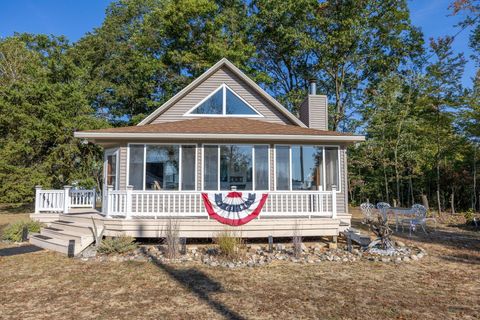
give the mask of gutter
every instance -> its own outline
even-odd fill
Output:
[[[73,137],[93,140],[98,139],[179,139],[202,140],[222,140],[226,139],[237,140],[258,140],[281,141],[320,141],[343,142],[360,142],[365,141],[365,136],[359,135],[342,135],[338,136],[330,135],[282,135],[260,134],[228,134],[176,133],[110,133],[106,132],[102,133],[92,132],[75,132]]]

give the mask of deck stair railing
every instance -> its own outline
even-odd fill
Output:
[[[127,218],[138,217],[158,218],[171,216],[190,217],[209,217],[204,207],[202,196],[200,191],[156,191],[150,190],[146,191],[134,190],[132,186],[127,186],[127,190],[114,190],[112,186],[108,186],[106,191],[105,200],[102,207],[102,211],[107,217],[118,216]],[[268,197],[259,218],[266,217],[326,217],[337,218],[337,193],[335,189],[331,191],[267,191]]]
[[[71,209],[80,208],[95,208],[96,204],[96,190],[94,189],[85,190],[81,189],[72,189],[71,186],[64,186],[63,190],[48,190],[44,189],[40,186],[35,186],[35,213],[50,212],[58,212],[69,213]]]

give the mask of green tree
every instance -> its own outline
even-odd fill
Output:
[[[96,186],[95,175],[100,169],[99,163],[100,155],[96,147],[86,145],[73,138],[73,132],[78,130],[98,128],[106,125],[101,121],[96,120],[83,91],[83,83],[78,80],[81,70],[77,69],[66,53],[69,47],[68,42],[63,38],[23,34],[0,40],[0,202],[15,203],[32,201],[35,185],[40,184],[46,187],[60,187],[65,184],[77,181],[82,185],[90,187]]]
[[[105,20],[101,26],[83,38],[76,44],[74,54],[75,62],[87,69],[89,100],[98,113],[113,123],[136,123],[159,106],[214,63],[225,57],[240,66],[244,66],[254,53],[254,47],[246,41],[246,7],[241,1],[233,0],[220,1],[206,0],[138,0],[130,1],[120,0],[112,3],[108,8]]]

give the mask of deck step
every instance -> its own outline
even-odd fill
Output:
[[[91,234],[81,234],[77,232],[65,231],[53,228],[57,230],[51,230],[53,229],[46,227],[48,228],[42,228],[40,233],[41,235],[49,237],[67,241],[70,240],[76,240],[74,241],[82,246],[87,243],[89,244],[91,243],[93,239],[93,235]]]
[[[39,234],[33,234],[30,238],[30,243],[41,248],[49,250],[56,251],[63,254],[68,254],[68,241],[58,240],[60,239],[53,238]],[[78,254],[82,249],[80,245],[74,245],[74,255]]]
[[[30,238],[30,243],[39,247],[49,250],[56,251],[63,254],[68,254],[69,241],[73,240],[75,244],[74,247],[74,255],[78,254],[91,244],[94,240],[92,223],[69,221],[62,219],[52,222],[49,226],[41,228],[41,229],[39,234],[33,234]]]

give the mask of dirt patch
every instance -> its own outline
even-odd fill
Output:
[[[410,238],[407,233],[395,235],[394,239],[420,246],[426,249],[430,255],[419,261],[400,264],[388,264],[363,261],[348,264],[327,262],[316,265],[301,265],[284,262],[276,262],[262,268],[240,269],[211,268],[197,264],[168,265],[157,262],[84,262],[47,251],[25,253],[0,257],[0,318],[7,319],[220,319],[302,319],[310,318],[331,319],[476,319],[480,318],[479,298],[480,294],[480,233],[442,224],[437,230],[426,235],[418,231]],[[355,225],[360,219],[358,213],[354,212]],[[2,243],[0,250],[14,245]]]

